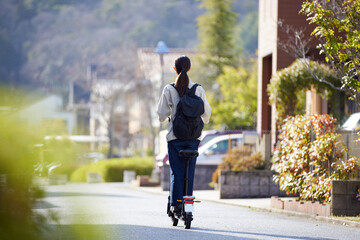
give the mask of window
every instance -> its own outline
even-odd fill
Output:
[[[210,146],[209,150],[213,152],[213,154],[224,154],[228,152],[228,140],[224,140]],[[238,146],[238,144],[242,141],[239,139],[231,139],[231,148],[234,148]]]

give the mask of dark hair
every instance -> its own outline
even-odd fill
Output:
[[[187,74],[187,71],[190,69],[191,65],[190,59],[186,56],[181,56],[175,60],[175,66],[178,76],[176,80],[175,85],[177,91],[180,97],[185,94],[188,90],[189,80],[189,78]]]

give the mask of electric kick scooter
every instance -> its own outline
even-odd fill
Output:
[[[181,212],[179,213],[174,213],[170,208],[170,196],[168,197],[167,212],[168,216],[171,218],[173,226],[177,226],[178,222],[179,219],[184,221],[184,228],[186,229],[190,229],[193,218],[192,212],[194,211],[194,202],[201,202],[199,201],[195,201],[195,197],[193,196],[186,196],[188,192],[189,164],[190,159],[198,156],[198,152],[195,150],[180,150],[179,152],[179,156],[184,158],[186,162],[185,176],[184,181],[184,195],[182,200],[177,200],[181,205]]]

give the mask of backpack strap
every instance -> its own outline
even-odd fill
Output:
[[[189,94],[194,95],[195,95],[196,90],[197,86],[201,86],[197,83],[195,83],[189,91]]]
[[[196,90],[197,86],[202,86],[200,84],[196,83],[191,87],[193,88],[189,89],[188,93],[192,95],[195,95]],[[173,86],[177,91],[175,84],[176,83],[171,83],[170,85]]]

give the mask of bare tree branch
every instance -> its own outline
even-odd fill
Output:
[[[292,26],[285,24],[283,20],[279,20],[278,25],[279,25],[279,29],[287,35],[287,41],[282,41],[278,40],[278,47],[291,56],[300,60],[306,67],[308,71],[315,80],[321,83],[324,83],[331,87],[332,89],[343,92],[349,90],[344,88],[344,86],[338,87],[332,83],[322,78],[313,72],[311,69],[309,62],[310,57],[307,55],[310,49],[309,44],[311,42],[312,38],[305,37],[304,29],[296,29]],[[336,67],[332,65],[333,68]]]
[[[304,29],[296,29],[289,25],[285,24],[283,20],[280,19],[278,22],[279,28],[281,31],[287,35],[287,41],[282,41],[278,40],[278,45],[280,49],[287,53],[291,56],[295,58],[305,58],[308,53],[310,49],[307,45],[312,41],[312,37],[308,38],[306,38],[304,33]]]
[[[332,89],[343,92],[346,90],[341,87],[337,87],[332,83],[321,78],[312,71],[309,63],[309,59],[303,58],[298,60],[305,65],[308,71],[314,79],[321,83],[324,83],[330,86]]]

